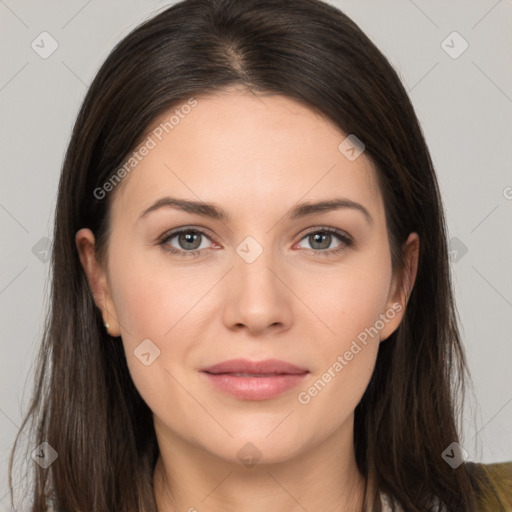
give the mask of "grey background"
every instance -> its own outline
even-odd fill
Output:
[[[469,402],[462,439],[471,460],[490,462],[512,460],[512,346],[510,333],[512,326],[512,175],[510,171],[512,133],[511,0],[453,1],[412,0],[380,1],[331,1],[346,12],[372,39],[397,69],[410,95],[423,128],[439,176],[452,242],[454,280],[467,355],[474,383],[474,400]],[[2,233],[0,278],[1,344],[0,373],[0,511],[8,509],[6,478],[7,457],[31,393],[33,358],[41,336],[49,274],[45,237],[50,240],[60,167],[79,105],[93,76],[116,42],[142,21],[171,4],[167,2],[123,0],[56,1],[0,0],[0,53],[1,164],[0,219]],[[45,30],[59,43],[56,51],[44,60],[30,45]],[[450,57],[464,47],[454,35],[443,41],[456,30],[470,46],[457,58]]]

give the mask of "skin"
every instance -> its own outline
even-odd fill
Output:
[[[398,327],[415,277],[419,242],[416,234],[411,234],[405,246],[406,271],[393,276],[383,200],[376,179],[376,172],[365,152],[352,162],[337,148],[345,136],[333,123],[292,99],[233,90],[196,98],[198,103],[112,192],[112,230],[106,262],[102,265],[94,253],[94,235],[85,227],[76,234],[77,248],[94,297],[113,336],[121,336],[133,382],[153,413],[160,453],[154,476],[155,497],[159,511],[342,511],[361,511],[364,479],[356,468],[353,445],[353,413],[372,376],[380,343]],[[241,400],[214,389],[199,369],[239,356],[252,360],[281,359],[310,370],[302,385],[277,397],[258,401]],[[308,404],[299,403],[298,393],[311,387],[363,332],[396,304],[403,307]],[[224,222],[171,208],[161,208],[137,220],[143,210],[165,195],[218,204],[232,217]],[[205,229],[209,237],[201,237],[200,256],[172,255],[157,242],[164,233],[180,227]],[[373,218],[370,223],[358,209],[342,208],[291,221],[285,214],[299,202],[313,202],[340,197],[362,204]],[[324,251],[344,246],[334,234],[323,246],[306,235],[330,226],[350,235],[354,242],[336,254],[326,255]],[[235,250],[248,235],[254,238],[264,250],[251,264],[245,261]],[[133,354],[137,346],[148,338],[160,349],[160,355],[147,367]],[[258,448],[260,458],[254,466],[243,465],[237,454],[248,441]],[[166,244],[185,251],[177,236]]]

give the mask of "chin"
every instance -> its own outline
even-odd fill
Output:
[[[228,439],[222,439],[217,446],[210,447],[206,444],[202,446],[214,456],[225,460],[230,463],[242,464],[250,468],[259,465],[265,465],[283,463],[293,458],[305,450],[303,439],[290,437],[286,432],[268,434],[267,429],[265,433],[255,432],[253,436],[246,433],[241,433],[233,438]]]

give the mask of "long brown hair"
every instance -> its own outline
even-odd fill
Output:
[[[288,96],[306,105],[330,119],[346,134],[355,134],[365,144],[367,154],[375,164],[384,201],[394,271],[401,272],[404,262],[401,248],[411,231],[420,237],[419,269],[404,319],[397,331],[380,348],[374,374],[355,412],[354,440],[358,467],[367,480],[366,510],[380,511],[379,493],[385,493],[408,512],[426,511],[435,496],[452,511],[475,511],[475,485],[465,463],[454,469],[441,458],[444,450],[459,438],[462,398],[468,375],[452,295],[444,218],[433,165],[413,107],[393,67],[359,27],[339,10],[318,0],[187,0],[174,5],[138,27],[115,47],[95,77],[81,107],[64,161],[58,192],[53,241],[51,302],[39,356],[33,399],[22,428],[30,421],[35,446],[46,441],[58,454],[58,459],[47,469],[33,463],[32,512],[43,512],[50,497],[56,510],[71,512],[156,511],[151,481],[158,451],[151,412],[131,381],[122,345],[106,333],[75,247],[75,232],[86,226],[96,235],[96,250],[104,256],[108,246],[112,193],[103,199],[94,194],[120,167],[156,118],[193,96],[218,92],[237,85],[252,91]],[[18,437],[11,453],[10,473]]]

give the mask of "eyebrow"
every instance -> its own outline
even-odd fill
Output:
[[[191,214],[195,214],[221,221],[226,222],[230,220],[230,215],[218,205],[201,201],[194,201],[168,197],[169,196],[159,199],[143,211],[139,216],[139,220],[154,211],[163,208],[172,208],[181,210]],[[317,202],[308,202],[299,204],[286,214],[287,219],[293,220],[340,209],[353,209],[362,213],[368,222],[373,225],[373,218],[367,209],[361,204],[345,198],[336,198]]]

